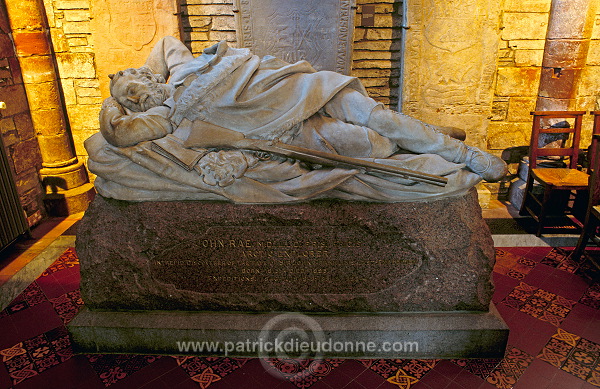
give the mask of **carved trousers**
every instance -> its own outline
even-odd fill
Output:
[[[353,89],[345,88],[336,95],[324,108],[324,112],[328,115],[343,122],[351,123],[355,125],[368,127],[383,136],[389,139],[400,148],[412,152],[422,154],[436,154],[450,162],[460,163],[465,162],[467,151],[466,145],[462,142],[438,131],[437,127],[400,113],[386,109],[383,105]]]

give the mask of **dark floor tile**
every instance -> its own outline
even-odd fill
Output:
[[[549,274],[555,269],[551,267],[543,264],[538,264],[527,274],[523,280],[526,283],[532,286],[538,287],[538,288],[542,286],[549,275]]]
[[[476,388],[484,382],[482,378],[475,375],[467,371],[468,370],[461,369],[461,372],[454,377],[454,381],[460,384],[466,388]]]
[[[463,370],[462,368],[451,362],[447,360],[443,360],[436,364],[433,370],[451,380],[454,380]]]
[[[502,319],[508,324],[511,320],[512,318],[518,310],[517,310],[502,303],[496,303],[495,306]]]
[[[0,389],[7,389],[11,387],[12,387],[12,381],[7,370],[6,369],[5,365],[2,363],[0,363]]]
[[[342,388],[344,387],[354,380],[354,378],[346,374],[342,371],[337,370],[349,361],[345,361],[342,365],[334,369],[326,376],[322,378],[322,381],[335,388]]]
[[[514,386],[514,389],[544,389],[548,386],[550,382],[549,378],[527,369]]]
[[[367,388],[377,388],[385,379],[376,373],[369,369],[365,369],[360,375],[355,378],[355,381],[359,383]]]
[[[600,310],[597,310],[594,316],[590,321],[587,328],[579,335],[591,341],[596,343],[600,343]]]
[[[538,378],[542,381],[547,381],[548,384],[553,378],[560,370],[550,364],[539,359],[534,359],[532,362],[518,381],[518,382],[523,388],[527,388],[519,381],[524,380],[527,382],[535,382],[534,378]]]
[[[583,280],[580,276],[556,269],[553,269],[552,273],[545,278],[539,287],[545,290],[571,300],[578,301],[589,287],[589,284]]]
[[[530,329],[524,332],[520,339],[519,345],[514,345],[531,355],[537,355],[547,343],[556,331],[556,327],[551,326],[547,323],[538,321],[537,325],[532,325]]]
[[[425,382],[420,381],[415,384],[411,386],[410,385],[410,389],[435,389],[425,383]],[[398,388],[398,386],[394,386],[397,388]]]
[[[495,303],[499,303],[503,299],[513,290],[516,285],[518,285],[519,281],[515,279],[498,273],[494,273],[494,278],[493,276],[494,284],[494,294],[491,300]]]
[[[140,389],[171,389],[171,386],[170,386],[159,379],[155,379],[141,386],[131,386],[128,388],[132,388],[136,387]]]
[[[194,381],[191,378],[189,379],[181,382],[175,385],[168,386],[170,387],[168,388],[177,389],[197,389],[200,387],[198,383]],[[210,388],[213,389],[212,385]]]
[[[88,361],[84,356],[74,356],[74,357],[39,374],[23,381],[16,386],[16,389],[32,389],[49,388],[72,389],[100,389],[104,388],[102,381],[98,378]]]
[[[58,297],[62,295],[67,292],[62,286],[60,282],[56,279],[53,273],[46,276],[39,277],[36,281],[44,293],[49,299]]]
[[[473,387],[467,387],[454,381],[450,382],[444,389],[470,389]]]
[[[433,388],[445,388],[452,380],[437,372],[433,369],[424,376],[420,381],[428,385]]]
[[[12,323],[16,329],[16,332],[22,341],[46,332],[63,325],[63,321],[56,313],[51,303],[47,301],[45,301],[26,310],[18,312],[10,316]]]
[[[356,381],[352,381],[347,385],[342,388],[344,389],[371,389],[364,386]]]
[[[191,379],[187,373],[182,369],[178,365],[177,367],[168,371],[164,374],[160,375],[159,379],[169,386],[173,387],[187,380],[191,381]]]
[[[583,385],[584,381],[580,379],[561,370],[560,369],[553,378],[545,389],[581,389]]]
[[[20,341],[23,340],[20,336],[15,327],[10,316],[5,316],[7,317],[0,318],[0,334],[3,334],[0,337],[0,350],[11,347],[16,344]]]
[[[154,381],[160,381],[159,378],[175,368],[181,370],[174,359],[169,357],[161,357],[155,361],[130,374],[125,378],[110,386],[113,389],[127,389],[135,387],[142,387]],[[154,384],[158,386],[158,383]]]
[[[254,358],[248,360],[244,365],[222,379],[211,384],[210,389],[220,389],[234,387],[241,387],[256,388],[295,388],[295,386],[278,374],[278,372],[270,367],[268,372],[261,364],[259,359]]]

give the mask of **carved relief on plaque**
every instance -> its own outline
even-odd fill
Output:
[[[250,48],[257,56],[272,55],[291,63],[306,59],[318,70],[330,70],[348,74],[350,69],[354,11],[352,1],[336,0],[236,0],[237,18],[237,32],[240,46]]]
[[[106,0],[106,6],[108,10],[109,20],[108,28],[111,35],[123,45],[131,47],[136,50],[140,50],[152,41],[156,33],[157,27],[157,22],[154,11],[154,7],[148,7],[146,3],[142,1],[130,0]],[[136,26],[133,28],[123,28],[123,25]],[[123,12],[124,8],[128,12]]]
[[[463,115],[475,115],[485,119],[491,114],[492,88],[498,41],[499,5],[492,0],[415,0],[408,3],[408,25],[405,58],[404,95],[403,106],[408,114],[412,114],[423,120],[436,124],[460,127],[468,131],[470,139],[475,139],[486,130],[485,120],[475,120],[477,128],[466,128],[472,124],[465,123]]]
[[[158,40],[167,35],[179,37],[179,26],[177,16],[177,5],[176,0],[97,0],[92,3],[92,29],[97,72],[103,97],[108,97],[108,74],[133,66],[141,66],[145,61],[150,51]]]

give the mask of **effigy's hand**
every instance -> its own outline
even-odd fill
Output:
[[[144,112],[140,112],[128,113],[118,102],[114,97],[109,97],[103,102],[99,117],[100,121],[100,130],[105,139],[114,146],[119,147],[126,147],[135,145],[141,142],[161,138],[172,132],[172,125],[168,118],[169,107],[156,107]]]

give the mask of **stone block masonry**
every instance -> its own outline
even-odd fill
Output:
[[[366,0],[358,0],[355,21],[354,48],[352,59],[352,75],[361,79],[372,97],[392,108],[397,108],[398,100],[399,68],[400,56],[401,16],[402,0],[378,0],[374,2]],[[203,49],[212,45],[221,40],[226,40],[233,45],[237,42],[235,24],[233,0],[184,0],[180,3],[182,15],[183,40],[195,55],[199,55]],[[374,22],[372,26],[362,27],[362,4],[374,4]]]
[[[501,150],[514,146],[528,145],[531,131],[532,118],[530,114],[535,108],[551,2],[551,0],[506,0],[501,22],[501,30],[493,105],[492,109],[493,115],[488,132],[487,147],[492,150]],[[599,109],[598,79],[600,64],[600,14],[596,16],[587,62],[587,66],[580,80],[574,110],[590,111]],[[591,115],[585,115],[582,134],[582,148],[587,147],[591,141],[592,123]]]

